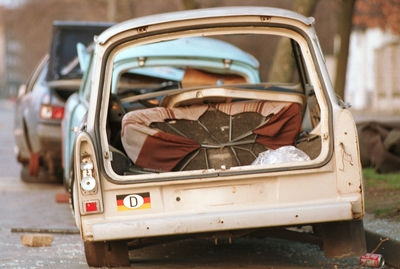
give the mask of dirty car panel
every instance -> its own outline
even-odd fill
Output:
[[[125,265],[127,255],[108,250],[109,257],[123,256],[119,262],[89,254],[104,251],[106,244],[114,244],[124,250],[127,240],[174,235],[217,234],[241,230],[246,234],[258,229],[311,225],[315,236],[321,236],[326,257],[343,257],[363,254],[365,249],[362,221],[364,213],[361,172],[356,128],[350,112],[338,105],[327,72],[313,26],[313,20],[285,10],[255,7],[233,7],[172,13],[129,21],[111,28],[99,37],[95,48],[92,83],[86,124],[75,141],[73,191],[75,214],[84,240],[87,260],[90,265]],[[139,67],[157,67],[153,55],[141,55],[124,63],[125,68],[118,68],[120,56],[137,47],[190,38],[198,36],[226,41],[258,60],[259,81],[252,80],[239,68],[230,67],[246,65],[228,55],[211,69],[206,69],[200,64],[189,67],[177,61],[170,73],[182,73],[182,79],[156,78],[162,87],[154,87],[154,79],[142,84],[138,77]],[[274,55],[277,44],[288,44],[295,72],[282,61],[280,67],[275,66]],[[282,79],[273,73],[277,70],[290,73],[289,79]],[[171,51],[172,61],[181,54],[178,47]]]

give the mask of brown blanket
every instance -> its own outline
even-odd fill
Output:
[[[182,107],[172,108],[159,107],[133,111],[126,114],[122,121],[121,141],[126,152],[130,159],[139,167],[155,169],[165,171],[170,171],[182,160],[189,154],[202,146],[199,143],[183,135],[178,135],[165,132],[150,126],[152,123],[173,120],[180,120],[197,121],[208,109],[216,109],[228,115],[234,115],[246,112],[256,112],[268,119],[254,129],[252,133],[257,134],[257,138],[256,142],[260,143],[270,148],[275,149],[281,146],[293,144],[300,129],[301,125],[300,105],[292,103],[261,101],[247,101],[241,102],[206,105],[195,105]]]

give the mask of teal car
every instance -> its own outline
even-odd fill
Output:
[[[190,87],[210,85],[220,85],[232,83],[247,83],[256,84],[260,82],[259,69],[259,63],[256,58],[235,46],[225,41],[203,37],[190,37],[140,46],[128,49],[117,55],[114,62],[111,91],[110,114],[107,116],[111,118],[110,125],[114,124],[120,126],[122,117],[126,110],[130,110],[155,106],[159,104],[163,96],[152,97],[151,93],[174,88],[178,89]],[[91,64],[93,56],[89,49],[81,45],[77,46],[81,67],[85,72],[81,86],[78,92],[70,96],[65,106],[65,114],[62,124],[62,154],[64,173],[64,183],[67,188],[71,187],[73,150],[76,133],[81,129],[86,127],[81,124],[87,116],[93,72],[96,67]],[[150,95],[148,99],[135,100],[135,97],[146,93]],[[120,141],[120,132],[111,135],[111,140]],[[194,81],[193,77],[201,74],[204,79],[200,81]],[[116,150],[123,150],[118,145]],[[115,128],[110,127],[110,131]]]

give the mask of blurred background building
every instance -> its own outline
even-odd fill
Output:
[[[250,0],[246,1],[232,0],[154,0],[150,1],[130,0],[22,0],[18,1],[8,0],[0,1],[5,10],[3,18],[4,31],[3,36],[7,40],[4,48],[0,48],[6,56],[3,60],[5,68],[5,74],[2,80],[0,95],[4,97],[15,96],[19,84],[25,82],[38,62],[49,49],[52,26],[54,20],[108,21],[119,22],[136,17],[166,12],[188,9],[227,6],[241,6],[246,5],[267,6],[291,9],[294,2],[318,2],[313,13],[318,22],[317,29],[324,50],[328,55],[333,53],[333,39],[336,29],[336,20],[339,0],[330,1],[319,0]]]
[[[353,108],[359,110],[368,110],[374,112],[400,112],[400,15],[400,1],[396,0],[356,0],[355,5],[355,10],[353,16],[353,28],[350,40],[350,48],[346,84],[345,99],[352,104]]]
[[[334,85],[338,75],[342,71],[347,75],[344,99],[352,104],[355,109],[362,110],[385,111],[395,111],[400,109],[400,87],[397,82],[399,77],[400,67],[400,48],[398,35],[400,26],[400,0],[260,0],[154,0],[150,1],[130,0],[0,0],[0,96],[4,97],[15,96],[19,85],[27,80],[38,61],[49,49],[52,26],[53,20],[109,21],[118,22],[140,16],[189,9],[223,6],[241,6],[245,5],[266,6],[293,9],[294,5],[303,2],[305,6],[312,2],[316,3],[311,14],[316,20],[316,28]],[[341,68],[338,62],[341,43],[343,36],[340,23],[344,5],[350,2],[354,5],[351,11],[352,18],[349,22],[351,29],[348,64],[346,69]]]
[[[1,5],[0,8],[0,89],[5,89],[6,84],[5,83],[5,67],[6,63],[5,59],[6,49],[5,31],[4,26],[4,9]]]

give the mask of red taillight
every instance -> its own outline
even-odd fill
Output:
[[[64,113],[64,107],[52,107],[52,118],[55,119],[61,119],[59,120],[63,119]]]
[[[64,107],[58,106],[45,105],[41,105],[40,112],[40,118],[45,119],[54,119],[59,120],[63,119],[64,113]]]
[[[98,212],[99,210],[99,205],[98,207],[99,201],[95,200],[96,201],[85,201],[83,202],[84,206],[84,209],[85,213],[91,213]]]

